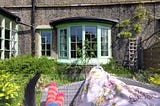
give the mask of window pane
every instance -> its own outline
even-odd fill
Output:
[[[45,44],[42,44],[42,50],[45,50]]]
[[[6,29],[5,30],[5,39],[10,39],[10,30]]]
[[[59,54],[60,58],[66,58],[67,56],[67,29],[61,29],[60,32],[60,42],[59,40],[60,44],[60,49],[59,47],[60,52],[59,50],[60,56]]]
[[[45,51],[40,52],[43,54],[41,55],[45,55]]]
[[[14,22],[12,22],[12,30],[16,30],[16,23]]]
[[[1,60],[2,51],[1,49],[0,52],[0,58]]]
[[[90,57],[97,57],[97,27],[95,26],[86,26],[85,29],[85,45],[87,54],[86,52],[86,54]]]
[[[0,38],[2,38],[2,28],[0,26]]]
[[[10,42],[7,40],[5,40],[5,50],[10,50]]]
[[[66,58],[67,56],[67,52],[66,51],[62,51],[61,50],[60,55],[62,58]]]
[[[52,49],[50,48],[50,44],[47,44],[47,50],[48,50]]]
[[[5,58],[9,58],[9,54],[10,52],[9,51],[5,51]]]
[[[2,25],[2,19],[3,19],[1,15],[0,16],[0,28]]]
[[[104,56],[108,56],[108,51],[101,51],[101,55]]]
[[[81,49],[82,49],[82,27],[80,26],[73,26],[75,27],[71,27],[70,32],[71,30],[71,58],[77,58],[78,57],[79,59],[80,55],[81,53],[82,55],[82,51],[77,51]]]
[[[101,31],[101,56],[108,56],[108,30],[106,28],[102,28]]]
[[[41,33],[41,51],[42,49],[41,53],[42,55],[47,56],[52,56],[50,55],[52,54],[47,51],[51,51],[51,38],[52,34],[51,30],[42,30]]]
[[[5,21],[5,28],[10,29],[10,20],[6,18]]]
[[[51,52],[49,51],[47,51],[47,56],[50,56],[51,54]]]
[[[0,39],[0,51],[2,49],[1,46],[2,39]]]

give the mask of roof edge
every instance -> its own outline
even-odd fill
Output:
[[[16,21],[20,21],[20,18],[14,14],[6,10],[5,8],[1,7],[0,8],[0,13],[5,16],[10,17],[10,18],[15,20]]]
[[[64,18],[56,20],[49,21],[51,22],[49,24],[53,27],[57,26],[57,25],[66,23],[81,22],[94,22],[105,23],[109,24],[114,25],[119,22],[117,21],[119,20],[106,19],[102,18],[90,17],[67,17],[69,18]]]

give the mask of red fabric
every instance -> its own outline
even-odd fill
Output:
[[[51,82],[48,90],[48,93],[45,105],[46,106],[50,103],[56,103],[59,105],[57,106],[62,106],[62,104],[64,100],[64,93],[60,93],[59,94],[58,89],[55,82]]]
[[[62,104],[64,100],[64,93],[58,93],[55,101],[58,105],[58,106],[62,106]]]

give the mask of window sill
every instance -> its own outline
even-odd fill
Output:
[[[101,64],[105,64],[109,63],[111,57],[109,58],[102,58],[98,59],[96,58],[90,59],[88,63],[85,65],[94,65]],[[80,59],[58,59],[57,61],[60,63],[69,64],[82,65],[84,65],[81,61]]]

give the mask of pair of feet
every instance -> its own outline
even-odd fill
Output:
[[[64,100],[64,93],[60,92],[58,92],[58,89],[55,82],[51,82],[48,90],[48,93],[46,101],[45,106],[62,106],[62,104]]]

